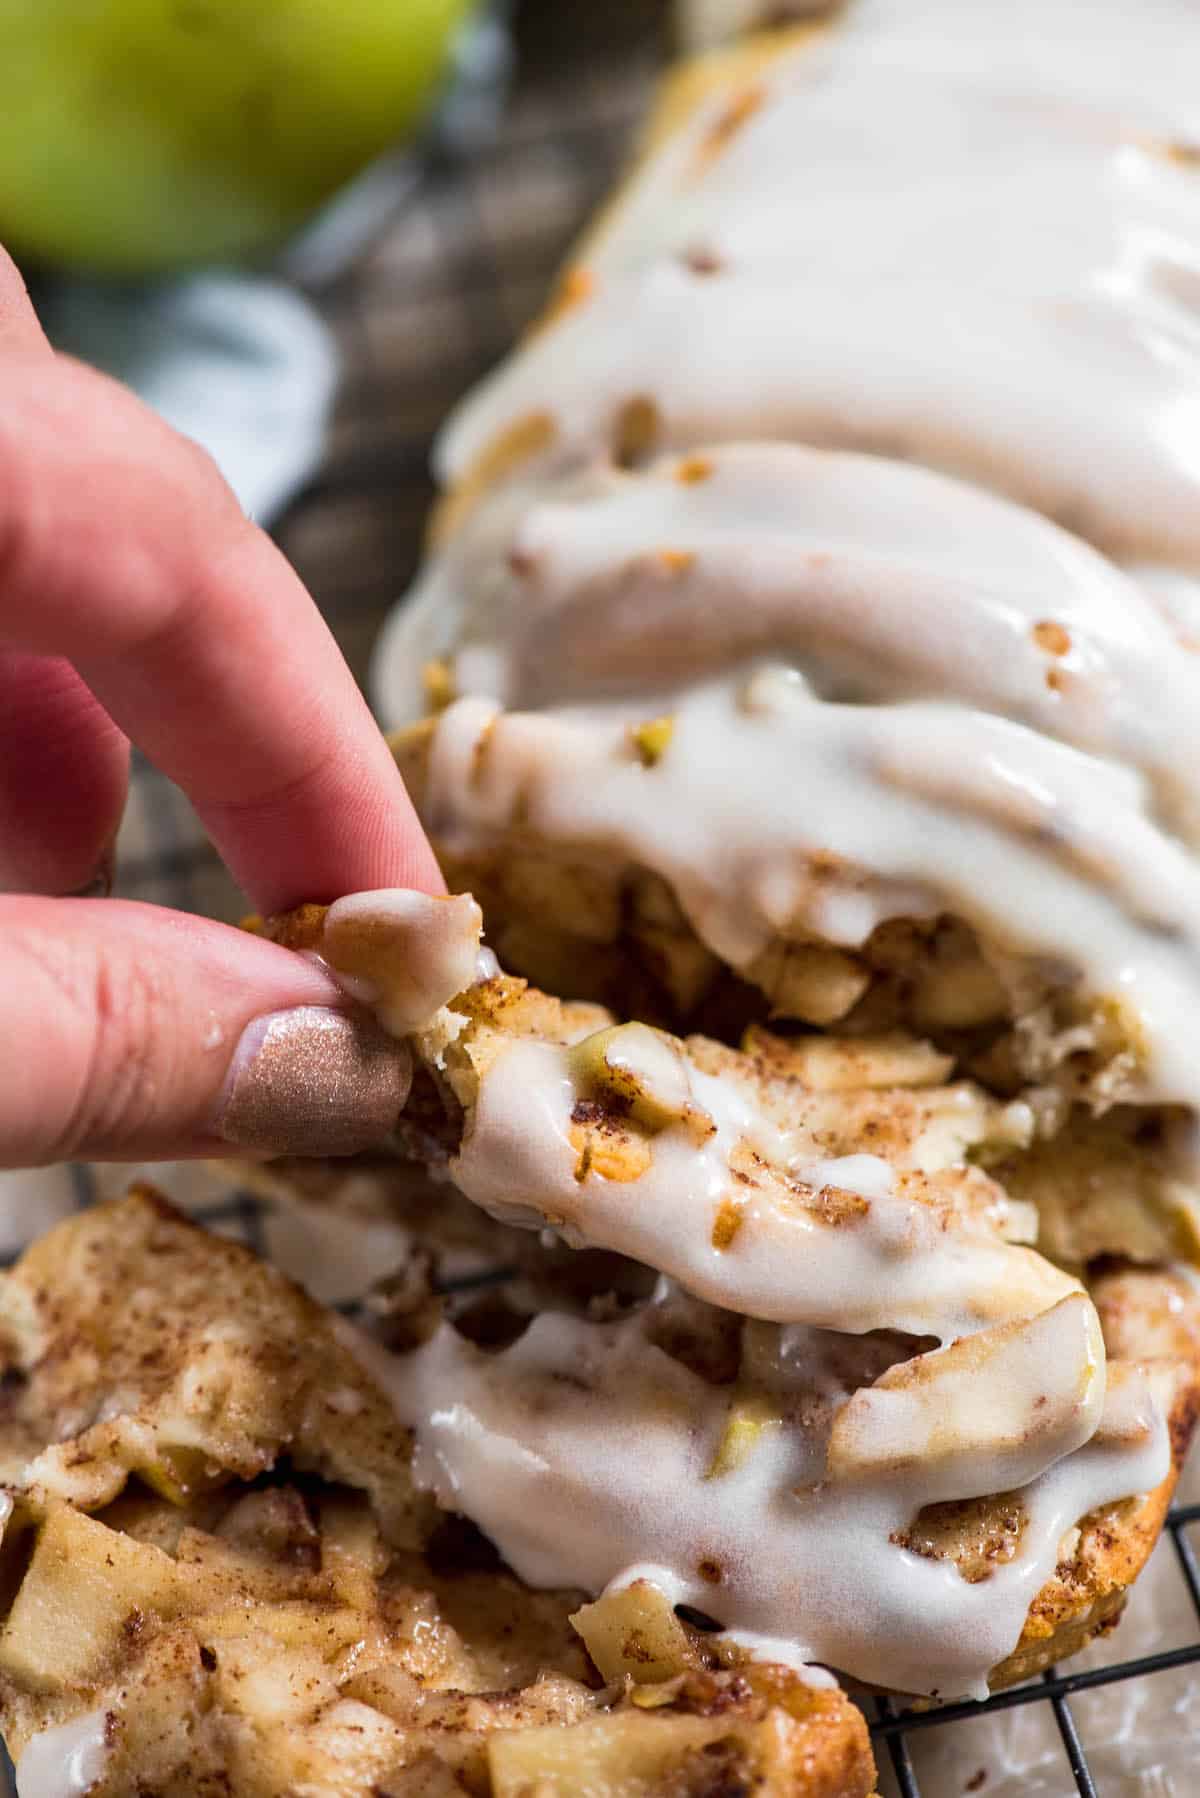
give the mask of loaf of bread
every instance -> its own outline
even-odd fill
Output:
[[[781,1466],[829,1508],[755,1510],[776,1438],[751,1428],[738,1505],[704,1488],[686,1505],[688,1462],[629,1426],[626,1452],[591,1462],[590,1507],[570,1480],[556,1550],[526,1540],[521,1514],[589,1453],[584,1423],[528,1425],[513,1393],[595,1361],[595,1441],[621,1439],[618,1418],[654,1412],[656,1379],[627,1373],[638,1332],[577,1325],[476,1369],[448,1348],[443,1377],[475,1390],[491,1452],[437,1439],[457,1497],[529,1578],[551,1565],[595,1586],[650,1557],[678,1599],[864,1681],[944,1696],[1038,1664],[1001,1597],[1043,1524],[993,1536],[979,1518],[1034,1486],[994,1456],[1054,1401],[1014,1359],[984,1353],[1006,1303],[1024,1346],[1074,1312],[1053,1278],[1080,1278],[1104,1316],[1102,1267],[1158,1311],[1197,1251],[1200,964],[1200,606],[1200,366],[1195,357],[1200,194],[1193,27],[1178,0],[1078,8],[1066,0],[968,16],[943,0],[860,0],[818,20],[788,21],[686,64],[667,81],[626,184],[582,241],[527,339],[455,410],[436,451],[442,490],[425,569],[380,646],[375,690],[451,884],[474,892],[500,964],[565,1002],[607,1008],[581,1043],[553,1049],[465,1036],[430,1072],[442,1089],[462,1053],[473,1067],[452,1090],[450,1172],[469,1197],[647,1262],[711,1308],[754,1319],[750,1333],[833,1331],[837,1344],[805,1344],[809,1436]],[[875,1513],[894,1563],[854,1535],[862,1493],[836,1484],[841,1428],[812,1401],[812,1369],[857,1333],[843,1417],[875,1412],[865,1392],[908,1391],[891,1470],[924,1462],[923,1515],[949,1503],[987,1574],[937,1583],[916,1567],[923,1526]],[[1067,1574],[1085,1507],[1056,1512],[1042,1595],[1027,1614],[1051,1657],[1108,1619],[1097,1590]],[[901,1193],[937,1207],[947,1187],[994,1195],[986,1247],[980,1210],[942,1212],[965,1260],[943,1287],[933,1250],[872,1263],[867,1241],[890,1227],[910,1252],[921,1231],[888,1212]],[[682,1541],[741,1531],[755,1547],[707,1593]],[[977,1460],[943,1379],[959,1354],[994,1457]],[[962,1487],[943,1495],[918,1419],[918,1389],[949,1435]],[[517,1503],[487,1473],[522,1451],[551,1465]],[[638,1479],[653,1458],[674,1471],[670,1538]],[[761,1373],[742,1349],[750,1418],[774,1418]],[[868,1372],[870,1336],[903,1331],[898,1362]],[[571,1549],[568,1525],[586,1517],[603,1550]],[[948,1298],[989,1291],[972,1318]]]

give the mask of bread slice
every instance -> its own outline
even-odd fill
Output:
[[[984,139],[1063,182],[1083,213],[1135,155],[1149,206],[1175,183],[1168,38],[1146,44],[1162,93],[1107,58],[1081,71],[1054,26],[1053,55],[990,86],[985,42],[929,15],[909,25],[868,4],[835,18],[762,33],[686,64],[666,78],[629,177],[579,246],[528,340],[452,419],[442,442],[443,508],[419,585],[389,631],[379,665],[405,690],[392,722],[489,696],[501,703],[461,767],[427,778],[459,723],[415,722],[396,748],[453,879],[483,896],[492,941],[508,966],[547,987],[670,1024],[732,1036],[756,1009],[812,1023],[978,1033],[994,1079],[1032,1083],[1102,1107],[1146,1089],[1147,1035],[1115,973],[1131,959],[1121,951],[1074,965],[1080,935],[1060,926],[1093,897],[1129,913],[1143,956],[1195,912],[1195,870],[1172,837],[1193,843],[1192,749],[1171,746],[1176,700],[1194,717],[1195,693],[1169,593],[1195,581],[1194,496],[1155,463],[1156,526],[1126,501],[1149,464],[1124,429],[1106,461],[1081,418],[1096,403],[1107,420],[1129,411],[1099,402],[1105,382],[1131,378],[1130,406],[1144,421],[1191,398],[1177,362],[1145,356],[1152,297],[1107,321],[1046,305],[1039,270],[1074,293],[1109,291],[1107,215],[1080,229],[1082,267],[1061,271],[1020,184],[993,189],[973,212],[970,193],[995,175]],[[644,760],[650,789],[665,776],[673,707],[702,674],[731,678],[772,656],[810,683],[818,714],[847,703],[869,722],[849,736],[862,759],[892,761],[882,785],[892,798],[922,756],[921,792],[960,832],[960,860],[861,942],[852,927],[822,932],[821,882],[876,876],[875,834],[837,851],[812,791],[831,784],[799,739],[788,757],[745,759],[734,798],[703,819],[685,875],[648,851],[719,782],[719,767],[676,761],[669,795],[628,831],[614,801],[590,811],[556,774],[588,751],[582,786]],[[891,157],[903,143],[919,160],[898,179],[897,196],[937,195],[905,219],[930,256],[911,260],[888,238]],[[1001,816],[971,767],[985,741],[1008,767],[1008,797],[1042,787],[1052,803]],[[1096,726],[1103,698],[1083,669],[1090,657],[1134,715],[1157,719],[1139,747]],[[997,281],[944,254],[951,217],[969,231],[993,212]],[[1153,797],[1105,790],[1102,768],[1084,805],[1069,747],[1147,776]],[[946,739],[892,741],[893,717],[916,700],[959,712]],[[755,945],[712,925],[712,868],[726,867],[725,912],[755,912]],[[795,781],[794,832],[780,853],[778,817],[755,837],[770,792]],[[1019,917],[1022,896],[1071,862],[1072,890]],[[922,813],[896,834],[920,845],[906,869],[921,886],[931,819]],[[1005,839],[987,879],[970,825],[982,820]],[[1128,629],[1156,671],[1147,685],[1118,641]],[[1167,858],[1137,898],[1126,883],[1162,851]],[[1084,811],[1113,826],[1082,850]],[[1158,916],[1173,887],[1190,896],[1174,922]],[[898,303],[910,279],[929,282],[911,313]],[[987,92],[989,132],[971,129],[971,108]],[[1003,642],[989,634],[1001,609],[1020,622]],[[1008,724],[1036,733],[1029,766]],[[1186,1074],[1156,1096],[1193,1101]],[[860,255],[877,235],[888,246],[878,269]],[[1118,12],[1106,8],[1100,34],[1120,37]],[[829,502],[843,475],[858,504]],[[1079,421],[1051,443],[1050,417]]]
[[[1154,1371],[1169,1396],[1172,1461],[1171,1475],[1151,1492],[1109,1505],[1080,1520],[1066,1535],[1057,1567],[1033,1601],[1018,1644],[989,1674],[992,1691],[1015,1684],[1072,1655],[1116,1626],[1129,1592],[1154,1547],[1191,1442],[1200,1401],[1200,1303],[1189,1275],[1166,1266],[1131,1266],[1109,1263],[1089,1283],[1110,1357]],[[953,1562],[966,1580],[985,1579],[994,1557],[1007,1554],[1021,1525],[1019,1494],[1007,1493],[989,1499],[924,1507],[914,1518],[906,1546],[918,1553]],[[502,1343],[524,1318],[549,1305],[596,1302],[613,1282],[600,1279],[573,1294],[565,1279],[571,1263],[530,1279],[530,1266],[542,1252],[533,1236],[494,1225],[497,1265],[512,1261],[514,1250],[526,1259],[502,1303],[489,1296],[485,1308],[471,1298],[465,1323],[474,1331],[484,1327]],[[374,1183],[382,1207],[407,1192],[403,1166],[380,1162],[354,1178]],[[261,1174],[276,1199],[313,1189],[307,1170],[278,1164]],[[712,1363],[714,1378],[731,1378],[730,1360]],[[323,1201],[338,1206],[338,1185],[326,1185]]]

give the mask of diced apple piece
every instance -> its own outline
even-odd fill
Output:
[[[937,1050],[932,1043],[898,1032],[878,1036],[850,1037],[813,1036],[793,1038],[779,1037],[754,1024],[747,1029],[743,1044],[746,1052],[764,1057],[773,1070],[800,1079],[810,1090],[833,1092],[938,1086],[948,1080],[953,1072],[954,1058]]]
[[[214,1639],[239,1637],[251,1631],[263,1632],[290,1652],[311,1651],[327,1664],[337,1663],[351,1646],[361,1642],[369,1622],[363,1613],[346,1607],[333,1607],[303,1600],[291,1600],[256,1606],[250,1610],[239,1607],[212,1613],[202,1619],[204,1633]]]
[[[712,1120],[694,1103],[688,1066],[680,1044],[668,1035],[642,1023],[627,1023],[599,1031],[572,1047],[570,1064],[577,1079],[612,1094],[633,1119],[654,1132],[686,1121],[700,1141],[713,1134]]]
[[[947,1348],[917,1357],[889,1369],[873,1386],[858,1391],[837,1414],[830,1439],[826,1468],[829,1478],[848,1480],[920,1470],[922,1502],[967,1498],[1024,1485],[1058,1459],[1083,1445],[1094,1433],[1105,1397],[1105,1356],[1097,1314],[1088,1296],[1073,1292],[1043,1313],[958,1339]]]
[[[722,1719],[669,1714],[660,1711],[607,1714],[566,1728],[550,1726],[496,1734],[487,1744],[494,1798],[526,1798],[533,1792],[553,1793],[555,1798],[634,1798],[671,1789],[672,1773],[719,1741],[728,1741],[730,1753],[713,1762],[714,1784],[683,1787],[690,1792],[753,1790],[757,1757],[741,1737],[754,1738],[757,1730]],[[745,1778],[718,1785],[719,1775],[732,1773],[734,1763]]]
[[[652,767],[659,761],[669,745],[674,733],[674,719],[669,715],[664,715],[644,722],[631,728],[631,737],[643,766]]]
[[[858,960],[842,950],[820,944],[776,943],[748,965],[745,973],[770,999],[773,1014],[799,1018],[816,1025],[827,1026],[846,1016],[870,984],[871,974]]]
[[[231,1476],[217,1466],[204,1451],[190,1447],[157,1446],[153,1457],[134,1465],[131,1469],[154,1491],[174,1505],[181,1506],[201,1494],[216,1489]]]
[[[607,1682],[628,1677],[637,1684],[654,1684],[671,1678],[677,1673],[703,1664],[694,1639],[678,1619],[662,1590],[648,1580],[636,1580],[626,1587],[608,1593],[574,1613],[570,1621],[583,1640],[596,1667]]]
[[[779,1413],[762,1399],[754,1398],[734,1402],[731,1406],[720,1439],[705,1477],[713,1480],[737,1471],[747,1460],[757,1445],[764,1430],[780,1423]]]
[[[183,1598],[186,1584],[174,1562],[165,1553],[64,1506],[52,1512],[40,1532],[33,1557],[0,1636],[0,1671],[39,1690],[51,1691],[97,1678],[130,1619],[155,1613],[168,1617],[176,1613]]]

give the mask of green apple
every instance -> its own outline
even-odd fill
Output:
[[[449,46],[471,0],[0,0],[0,240],[20,256],[125,275],[244,255],[282,241],[346,180],[414,124],[444,69]]]

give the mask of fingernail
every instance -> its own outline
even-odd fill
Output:
[[[69,897],[92,898],[98,897],[107,898],[111,895],[115,874],[116,846],[114,838],[103,852],[91,879],[82,886],[70,892]]]
[[[246,1027],[232,1058],[214,1128],[226,1141],[238,1147],[299,1156],[347,1155],[376,1144],[392,1129],[407,1098],[411,1081],[411,1058],[407,1047],[385,1033],[371,1018],[316,1006],[306,1006],[259,1016]]]

